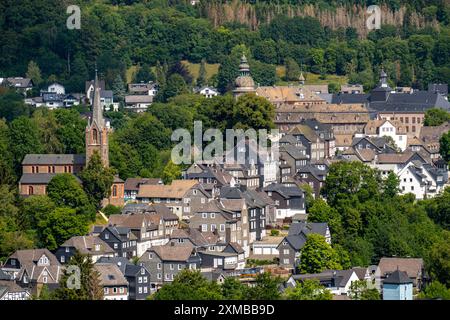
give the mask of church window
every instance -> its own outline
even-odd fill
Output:
[[[115,185],[114,184],[113,189],[112,196],[115,197],[117,197],[117,186]]]
[[[93,129],[92,132],[92,142],[95,144],[99,143],[98,142],[98,133],[96,129]]]
[[[29,195],[33,195],[34,194],[34,190],[33,186],[29,186],[28,189],[28,193]]]

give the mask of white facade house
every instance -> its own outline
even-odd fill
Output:
[[[218,95],[218,90],[212,87],[206,87],[208,86],[197,89],[197,92],[202,95],[206,97],[207,98],[211,98]]]
[[[47,87],[47,92],[54,93],[61,95],[65,95],[65,87],[62,85],[58,83],[53,83]]]
[[[384,137],[386,136],[392,138],[398,148],[402,151],[406,149],[408,145],[407,136],[406,132],[404,132],[403,128],[399,122],[395,122],[391,120],[373,120],[369,121],[364,129],[364,133],[359,133],[355,134],[355,137]]]
[[[147,109],[153,102],[153,96],[145,95],[128,95],[126,96],[125,97],[125,109],[136,112],[140,113],[141,112],[145,112]]]
[[[411,161],[397,173],[400,183],[400,193],[404,194],[411,193],[415,195],[416,199],[422,199],[432,197],[441,192],[447,184],[448,174],[445,170],[440,170],[428,164],[423,164]]]

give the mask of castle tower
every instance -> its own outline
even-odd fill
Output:
[[[255,84],[253,79],[250,74],[250,68],[246,58],[243,54],[239,67],[239,76],[236,78],[235,83],[235,88],[233,91],[234,97],[237,98],[241,95],[245,94],[246,93],[254,93],[255,91]]]
[[[86,165],[95,151],[97,151],[101,157],[104,166],[109,167],[109,148],[108,139],[109,127],[107,126],[103,117],[103,112],[101,103],[100,98],[100,88],[98,82],[97,70],[96,69],[94,85],[93,106],[93,111],[92,118],[89,118],[85,133],[86,145]]]

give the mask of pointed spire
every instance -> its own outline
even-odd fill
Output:
[[[299,77],[299,81],[302,86],[305,82],[305,79],[302,71]]]
[[[93,114],[91,123],[95,121],[101,129],[104,125],[103,112],[101,102],[101,89],[99,86],[98,76],[97,71],[97,66],[96,64],[95,71],[94,89],[93,102]]]

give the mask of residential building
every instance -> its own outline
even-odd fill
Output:
[[[107,226],[101,230],[95,230],[99,237],[111,247],[115,252],[114,256],[123,257],[130,259],[137,256],[137,239],[136,235],[132,232],[130,228],[126,227]]]
[[[143,82],[137,83],[132,83],[128,84],[128,92],[133,95],[151,96],[155,97],[158,91],[158,86],[155,82],[151,81],[147,83]]]
[[[196,88],[194,88],[194,93],[200,94],[207,98],[211,98],[215,96],[219,95],[219,93],[217,89],[213,87],[205,86],[204,87]]]
[[[319,169],[312,165],[308,165],[298,169],[296,175],[295,173],[294,179],[295,183],[300,186],[304,184],[311,186],[314,192],[314,195],[316,198],[320,196],[320,190],[324,184],[328,171],[329,170],[323,169],[324,170]]]
[[[237,270],[245,268],[245,254],[244,250],[240,245],[236,243],[231,242],[227,244],[224,250],[220,252],[216,251],[199,251],[198,253],[201,258],[201,268],[202,272],[208,272],[215,271],[219,270],[224,272]]]
[[[190,244],[175,244],[173,242],[163,246],[154,246],[147,250],[139,259],[138,264],[145,267],[150,273],[150,282],[152,290],[157,290],[164,284],[172,282],[175,276],[184,269],[200,270],[201,264],[201,258],[194,247]]]
[[[279,244],[277,248],[279,252],[279,262],[281,266],[295,270],[300,262],[300,251],[306,242],[308,234],[319,234],[323,236],[327,243],[331,244],[331,234],[327,223],[294,223],[290,225],[288,234]]]
[[[155,185],[159,185],[163,184],[163,183],[162,179],[158,178],[129,178],[125,180],[124,187],[124,200],[127,201],[132,200],[136,200],[136,197],[138,193],[140,185],[145,184]]]
[[[61,264],[67,264],[75,253],[77,251],[84,255],[86,255],[90,257],[94,263],[102,257],[113,257],[115,252],[109,245],[100,238],[96,236],[75,236],[65,241],[55,252],[55,255]]]
[[[41,288],[45,285],[51,290],[52,290],[58,287],[60,278],[63,272],[62,268],[55,255],[54,255],[47,249],[28,249],[26,250],[18,250],[7,258],[5,263],[1,266],[1,270],[13,279],[20,286],[29,290],[30,294],[35,295],[40,294]]]
[[[412,280],[414,288],[421,290],[423,285],[427,280],[427,276],[425,272],[424,263],[423,258],[406,258],[386,257],[382,257],[380,260],[378,265],[380,272],[381,279],[384,280],[391,274],[398,270],[406,272],[407,276]]]
[[[23,94],[26,94],[27,92],[32,90],[34,86],[33,80],[29,78],[17,77],[7,77],[9,78],[5,78],[2,84],[15,89],[19,92]]]
[[[124,275],[116,264],[108,263],[95,263],[94,268],[99,274],[100,281],[100,285],[103,289],[104,300],[129,300],[128,282]]]
[[[139,112],[144,112],[150,107],[153,102],[154,98],[154,96],[148,95],[126,95],[125,98],[125,109],[126,109],[130,111],[141,113]]]
[[[341,85],[341,89],[340,92],[346,94],[360,94],[364,93],[363,85],[359,84],[343,84],[345,85]]]
[[[401,271],[397,269],[383,280],[383,300],[413,300],[413,281],[410,279],[405,271]]]
[[[274,183],[269,185],[263,189],[268,195],[275,203],[275,214],[274,221],[280,220],[282,221],[287,218],[290,218],[296,214],[302,214],[306,213],[305,204],[305,193],[301,189],[296,186],[288,186],[278,183]]]
[[[143,203],[148,203],[150,202],[158,204],[160,203],[163,204],[171,209],[173,213],[177,215],[180,220],[183,218],[183,206],[184,202],[183,200],[187,195],[189,190],[198,184],[198,181],[194,180],[173,180],[170,185],[152,185],[144,184],[140,185],[136,200]]]
[[[348,295],[351,287],[352,282],[360,280],[354,269],[349,269],[347,270],[326,270],[320,273],[312,274],[294,274],[288,279],[287,284],[288,287],[296,287],[298,282],[302,282],[306,280],[318,280],[321,285],[330,290],[333,295]]]
[[[364,134],[369,137],[377,137],[381,138],[385,136],[390,137],[398,148],[402,151],[406,149],[408,141],[406,130],[401,122],[397,120],[372,120],[367,123],[364,129]],[[358,137],[358,135],[355,136]]]
[[[31,295],[28,289],[22,287],[18,285],[13,281],[5,280],[0,280],[0,301],[4,301],[9,300],[9,301],[20,300],[27,300],[31,298]]]
[[[99,259],[98,263],[105,264],[115,264],[119,269],[127,281],[128,283],[128,300],[144,300],[155,291],[151,291],[150,278],[150,274],[148,270],[143,266],[133,264],[125,258],[118,257],[112,258],[108,258],[104,257]]]

